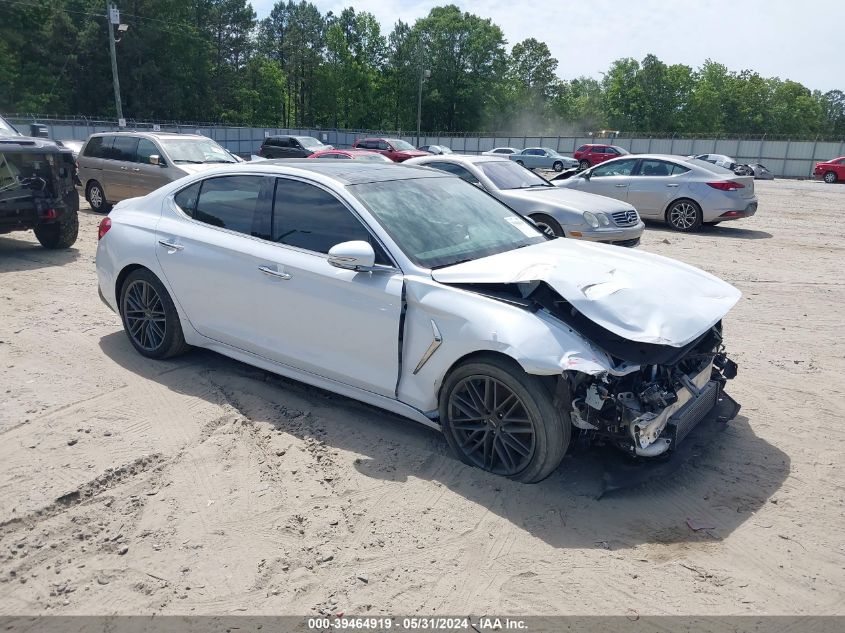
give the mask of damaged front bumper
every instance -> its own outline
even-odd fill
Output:
[[[573,425],[581,431],[581,441],[596,444],[610,444],[633,456],[648,458],[663,455],[680,444],[687,436],[723,399],[723,388],[726,382],[736,376],[738,366],[722,352],[720,332],[715,327],[709,337],[674,365],[656,365],[641,366],[620,376],[608,373],[593,377],[569,376],[571,410],[570,414]],[[729,420],[739,412],[739,405],[734,403]]]

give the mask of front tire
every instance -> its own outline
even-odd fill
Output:
[[[553,165],[553,170],[556,172],[562,172],[564,167],[562,162],[560,161],[555,161]]]
[[[831,184],[836,183],[837,181],[837,175],[834,171],[829,171],[825,173],[823,178],[826,183]]]
[[[560,224],[553,218],[547,215],[540,214],[530,216],[540,230],[550,236],[561,237],[565,237],[565,234]]]
[[[558,467],[569,444],[572,425],[562,412],[568,411],[568,402],[555,407],[552,393],[540,377],[527,374],[513,361],[493,356],[460,364],[449,374],[441,390],[439,412],[443,431],[450,446],[462,462],[523,483],[533,483],[545,479]]]
[[[88,186],[86,194],[86,197],[92,210],[97,213],[108,213],[111,207],[106,198],[103,186],[97,181],[92,181]]]
[[[184,338],[178,313],[172,300],[161,282],[151,271],[141,268],[129,273],[121,288],[119,305],[121,318],[126,332],[133,346],[143,356],[154,359],[164,359],[182,354],[189,348]]]
[[[698,204],[692,200],[686,199],[681,199],[672,203],[666,213],[666,220],[670,227],[679,232],[693,232],[699,230],[703,222],[702,210]]]
[[[587,169],[591,166],[588,160],[584,159],[579,162],[579,170],[583,171],[583,170]]]
[[[74,211],[70,212],[66,212],[62,219],[56,222],[36,226],[34,230],[36,237],[42,246],[48,249],[65,249],[70,247],[77,241],[79,225],[77,212]]]

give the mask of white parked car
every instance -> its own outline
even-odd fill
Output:
[[[516,153],[522,151],[517,148],[511,147],[497,147],[490,150],[482,152],[482,155],[505,156]]]
[[[555,185],[624,200],[634,206],[642,218],[666,222],[675,230],[686,232],[696,231],[704,224],[717,224],[723,221],[752,217],[756,212],[759,203],[755,193],[754,176],[739,176],[729,170],[707,162],[678,156],[641,154],[625,156],[607,161],[576,174],[562,174],[563,179],[554,179]]]
[[[731,418],[739,408],[721,390],[737,368],[723,353],[721,320],[741,295],[735,288],[705,272],[658,255],[573,240],[551,239],[490,195],[456,177],[425,168],[352,161],[303,161],[234,165],[184,178],[145,196],[120,202],[100,225],[96,263],[101,297],[121,318],[131,344],[146,358],[167,358],[197,346],[380,407],[442,431],[458,456],[467,463],[526,483],[543,479],[558,466],[574,433],[644,458],[668,452],[717,405]]]

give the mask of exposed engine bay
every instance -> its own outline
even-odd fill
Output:
[[[621,337],[589,319],[545,282],[511,284],[461,284],[462,288],[533,311],[544,311],[561,321],[609,355],[614,363],[613,369],[596,374],[565,370],[559,380],[557,401],[570,408],[568,413],[574,427],[580,430],[577,440],[581,445],[612,445],[632,456],[649,458],[665,454],[682,441],[687,435],[716,405],[726,381],[736,377],[738,365],[727,357],[722,342],[721,320],[692,341],[681,347],[634,341]],[[728,419],[734,418],[740,407],[735,402]]]

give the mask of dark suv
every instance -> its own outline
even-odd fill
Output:
[[[44,247],[52,249],[68,248],[75,243],[78,233],[78,220],[79,198],[74,182],[76,167],[72,152],[47,139],[23,136],[0,116],[0,234],[16,231],[33,229],[38,240]]]
[[[258,155],[264,158],[270,159],[277,158],[306,158],[318,151],[333,149],[333,146],[324,144],[314,137],[306,136],[277,135],[277,136],[266,137],[259,150]]]

